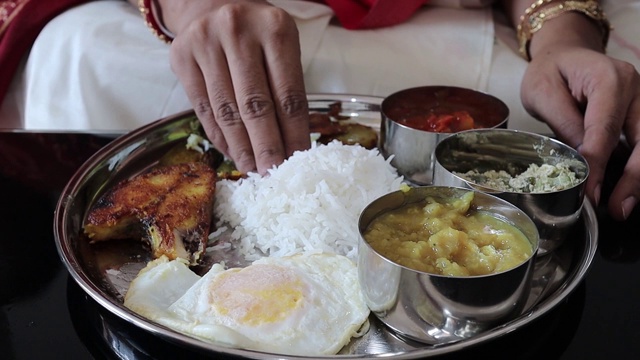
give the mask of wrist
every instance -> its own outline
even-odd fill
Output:
[[[534,57],[547,52],[552,48],[569,47],[577,47],[590,49],[600,52],[605,52],[605,46],[602,39],[602,33],[599,27],[592,21],[581,14],[573,13],[569,13],[559,18],[548,20],[544,27],[539,30],[530,40],[528,49],[529,59],[533,59]]]
[[[544,48],[566,45],[583,47],[604,52],[608,40],[610,25],[608,20],[597,1],[593,0],[535,0],[524,12],[520,18],[517,30],[518,40],[520,44],[520,53],[525,59],[530,60],[533,54]]]
[[[161,8],[157,5],[155,0],[138,0],[137,3],[138,8],[146,24],[153,34],[161,40],[167,43],[171,43],[175,37],[173,33],[165,27],[162,18]]]
[[[157,6],[159,7],[162,14],[162,21],[165,27],[173,34],[178,35],[195,20],[221,7],[226,4],[248,2],[260,2],[267,3],[266,0],[259,1],[247,0],[237,1],[239,0],[155,0]]]
[[[181,3],[181,1],[167,0],[155,0],[156,6],[158,8],[161,15],[161,20],[166,29],[167,29],[174,34],[178,34],[177,27],[177,23],[176,19],[178,14],[177,13],[175,7],[177,3]]]

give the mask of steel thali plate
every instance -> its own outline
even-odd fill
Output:
[[[100,194],[118,181],[136,174],[151,166],[172,146],[188,137],[197,121],[192,111],[187,111],[149,124],[117,138],[99,151],[84,163],[70,180],[61,195],[54,216],[54,233],[59,254],[72,277],[87,294],[110,312],[139,328],[179,345],[213,354],[223,354],[251,358],[272,358],[274,354],[247,350],[209,343],[190,337],[146,319],[125,308],[122,301],[130,282],[151,257],[139,244],[131,242],[89,245],[82,233],[82,226],[87,210]],[[598,229],[595,210],[587,200],[584,205],[579,223],[572,234],[558,250],[537,260],[531,293],[525,310],[517,318],[471,338],[454,343],[432,346],[404,340],[397,337],[372,315],[370,319],[371,327],[363,337],[354,339],[336,355],[316,358],[343,359],[391,358],[396,359],[417,359],[450,353],[498,338],[537,319],[555,307],[572,293],[587,273],[597,249]],[[310,111],[327,111],[337,102],[341,103],[342,114],[354,121],[378,128],[380,124],[380,104],[383,98],[348,94],[311,94],[309,98]],[[275,354],[280,359],[303,359],[307,357]]]

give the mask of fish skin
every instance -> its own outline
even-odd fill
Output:
[[[149,243],[154,259],[164,255],[171,259],[181,258],[193,265],[198,263],[204,251],[210,231],[215,193],[216,171],[205,162],[197,162],[177,163],[154,167],[149,171],[120,182],[102,196],[90,210],[85,221],[84,231],[91,243],[115,239],[141,238]]]

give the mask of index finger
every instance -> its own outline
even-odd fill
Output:
[[[607,87],[602,87],[600,91],[595,92],[589,96],[584,118],[584,135],[582,143],[579,149],[580,153],[586,158],[590,166],[590,173],[587,182],[587,188],[591,193],[591,198],[595,200],[596,204],[599,203],[601,187],[608,161],[613,151],[620,140],[624,115],[628,106],[621,97],[610,96],[612,92],[601,90]]]
[[[640,85],[635,92],[635,96],[632,100],[625,122],[624,130],[626,137],[626,141],[631,151],[621,176],[618,180],[609,198],[609,210],[614,219],[621,220],[627,219],[640,198]]]
[[[298,32],[294,22],[289,24],[289,29],[267,39],[267,45],[264,49],[267,66],[267,71],[271,89],[274,98],[281,135],[285,148],[285,156],[290,156],[294,151],[308,149],[310,145],[309,112],[303,77],[303,71],[301,61],[301,53],[298,36]]]
[[[279,164],[296,150],[308,148],[310,144],[308,121],[308,106],[305,93],[300,57],[299,41],[296,25],[284,10],[274,7],[269,7],[262,13],[262,20],[267,19],[268,29],[261,28],[259,33],[252,32],[250,37],[253,41],[236,41],[232,38],[224,38],[227,59],[240,114],[253,148],[256,168],[259,173],[264,173],[271,167]]]

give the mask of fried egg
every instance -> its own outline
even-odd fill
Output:
[[[326,254],[314,254],[274,258],[269,256],[256,261],[247,267],[226,269],[222,264],[216,264],[202,277],[195,274],[180,260],[157,259],[147,265],[131,283],[125,298],[124,306],[144,317],[184,334],[217,344],[221,344],[240,348],[291,355],[334,355],[360,332],[368,318],[369,311],[360,288],[355,264],[348,257]]]

